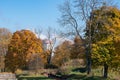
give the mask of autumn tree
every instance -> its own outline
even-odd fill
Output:
[[[118,46],[120,43],[119,44],[120,36],[120,10],[116,9],[118,8],[112,7],[110,7],[104,6],[99,9],[95,10],[93,10],[91,14],[90,19],[88,23],[88,27],[91,27],[91,36],[90,34],[92,41],[92,54],[93,64],[102,65],[104,66],[104,75],[102,75],[106,78],[107,78],[108,72],[108,68],[120,67],[120,63],[117,61],[120,60],[119,56],[120,56],[119,52],[118,52],[120,48]],[[92,22],[90,22],[89,22],[90,21],[91,21],[91,18],[92,20]],[[89,35],[89,33],[87,32],[88,34],[86,35]]]
[[[63,43],[58,46],[55,50],[55,53],[53,57],[53,64],[59,67],[66,62],[70,60],[70,54],[72,43],[69,41],[64,41]]]
[[[64,29],[65,29],[67,30],[62,32],[64,33],[62,34],[70,36],[73,35],[78,36],[82,39],[80,40],[84,40],[83,37],[84,33],[83,33],[85,28],[87,27],[86,24],[86,23],[88,20],[90,15],[93,10],[97,9],[103,5],[107,3],[105,2],[108,0],[101,0],[103,1],[99,0],[75,0],[73,1],[75,2],[71,2],[74,0],[67,0],[63,5],[60,5],[60,8],[61,16],[59,20],[59,22],[62,26],[63,27],[64,25]],[[91,36],[91,28],[89,26],[89,34],[86,38],[85,36],[86,40],[86,42],[82,45],[85,47],[86,51],[85,50],[86,54],[87,64],[86,63],[87,69],[87,73],[90,74],[91,72],[91,51],[92,53],[91,48],[92,48],[91,44],[92,44],[91,38],[90,34]]]
[[[12,34],[8,29],[4,28],[0,28],[0,72],[5,70],[4,69],[5,63],[4,65],[5,56],[8,50],[8,45],[10,42],[12,35]]]
[[[85,47],[82,45],[84,44],[83,40],[81,40],[79,36],[76,36],[74,40],[74,43],[71,48],[71,55],[70,53],[71,59],[85,59]]]
[[[42,53],[43,51],[42,44],[41,40],[36,37],[34,33],[28,30],[20,30],[22,31],[17,31],[13,34],[12,39],[8,47],[8,52],[6,56],[6,61],[5,59],[6,67],[7,69],[13,72],[17,69],[20,68],[18,69],[22,69],[28,67],[28,64],[31,59],[32,59],[32,55],[35,54],[37,54],[42,60]]]

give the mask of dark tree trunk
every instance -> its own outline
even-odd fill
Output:
[[[91,59],[88,58],[87,67],[87,74],[90,74],[91,72]]]
[[[86,40],[83,46],[85,47],[86,60],[86,69],[88,76],[91,72],[91,67],[92,63],[91,54],[92,50],[91,52],[92,47],[91,49],[92,45],[91,47],[91,41],[92,43],[90,35],[87,35],[90,37],[86,38]],[[89,32],[90,34],[90,31]],[[84,40],[83,41],[84,43]]]
[[[49,57],[48,55],[48,61],[47,61],[50,66],[51,63],[51,59],[52,55],[51,54],[53,53],[50,53]]]
[[[108,77],[108,66],[105,62],[104,65],[104,70],[103,77],[106,78]]]
[[[91,72],[91,63],[92,65],[91,58],[91,52],[90,47],[89,45],[86,49],[86,55],[87,63],[86,68],[88,76]]]
[[[91,56],[88,55],[91,53],[88,53],[87,60],[87,74],[89,75],[91,72]]]
[[[2,67],[1,72],[4,72],[4,68],[3,69]]]
[[[50,55],[49,55],[47,60],[47,64],[50,64]]]
[[[88,71],[87,69],[87,74],[91,74],[91,66],[92,64],[91,59],[92,47],[92,41],[91,28],[91,24],[92,20],[90,20],[90,26],[88,28],[88,43],[87,56],[87,65]],[[88,21],[87,20],[87,22],[88,22]]]

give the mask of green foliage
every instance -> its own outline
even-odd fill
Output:
[[[110,67],[114,68],[112,67],[120,67],[120,62],[117,61],[120,60],[118,50],[119,52],[120,48],[118,47],[120,44],[119,39],[120,41],[120,34],[119,36],[120,32],[120,10],[116,9],[118,8],[113,7],[109,7],[103,6],[104,7],[99,8],[101,9],[95,10],[91,13],[90,20],[88,22],[88,26],[90,30],[91,28],[91,32],[92,46],[92,55],[93,63],[94,65],[98,64],[100,65],[106,63]],[[88,33],[86,30],[86,35],[88,35]]]
[[[104,64],[105,63],[110,64],[111,61],[113,56],[114,56],[114,53],[113,53],[115,49],[113,45],[113,40],[112,42],[110,38],[109,40],[104,41],[100,41],[95,44],[93,44],[92,48],[93,46],[92,50],[93,54],[92,52],[92,57],[94,65],[99,64]]]

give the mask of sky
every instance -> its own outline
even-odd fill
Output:
[[[31,29],[29,30],[36,29],[41,29],[41,28],[45,30],[46,29],[48,28],[46,27],[51,27],[58,28],[59,26],[59,25],[57,21],[57,20],[60,16],[60,11],[59,13],[58,6],[62,4],[64,4],[62,3],[66,0],[0,0],[0,28],[3,27],[8,28],[10,31],[15,32],[16,30],[27,29]],[[119,2],[118,5],[119,3],[120,5],[120,1],[115,0],[118,2]]]
[[[52,27],[56,28],[59,27],[58,22],[57,24],[57,20],[60,16],[60,13],[58,9],[58,6],[64,2],[64,0],[0,0],[0,28],[5,27],[3,28],[7,28],[11,31],[14,32],[17,30],[26,29],[42,29],[40,28],[45,29],[48,27]]]

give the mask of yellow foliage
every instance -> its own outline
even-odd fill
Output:
[[[17,74],[22,74],[24,72],[20,69],[18,69],[14,72]]]
[[[102,65],[101,64],[107,63],[107,65],[111,65],[111,67],[117,67],[119,66],[120,68],[120,62],[117,61],[120,60],[120,53],[119,55],[120,49],[120,10],[114,7],[109,7],[103,6],[101,9],[95,10],[92,12],[91,18],[92,16],[91,20],[94,21],[90,24],[93,24],[87,27],[91,27],[92,37],[92,56],[93,62],[96,66],[96,64]]]

